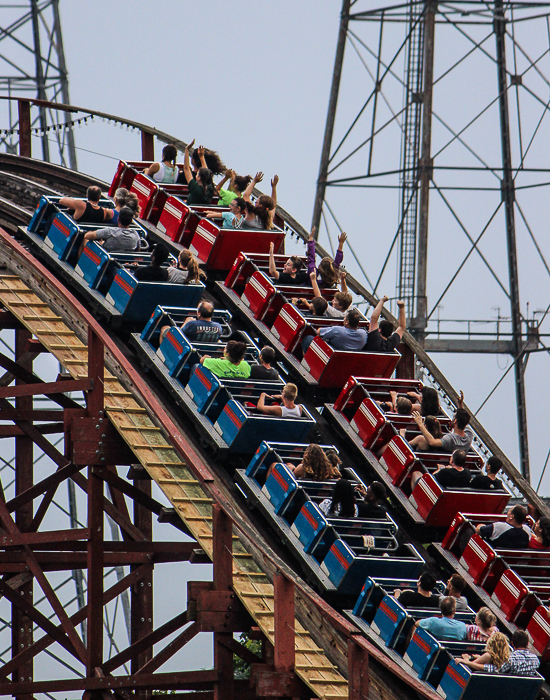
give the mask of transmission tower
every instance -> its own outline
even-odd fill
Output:
[[[364,274],[375,296],[382,281],[387,289],[392,260],[395,265],[395,297],[405,299],[409,328],[428,351],[505,353],[511,355],[515,381],[519,448],[522,474],[530,476],[526,407],[525,370],[531,352],[546,352],[542,323],[548,319],[547,296],[533,286],[534,272],[528,263],[521,272],[517,249],[540,267],[546,284],[550,275],[543,245],[536,238],[546,233],[543,225],[533,224],[544,204],[549,170],[542,157],[549,132],[548,98],[549,4],[528,2],[411,0],[374,9],[370,2],[343,0],[336,54],[312,225],[330,237],[330,226],[353,229],[359,216],[376,219],[379,235],[371,240]],[[480,271],[497,288],[498,319],[461,318],[447,334],[440,331],[449,320],[439,318],[442,299],[456,307],[480,283]],[[520,280],[532,297],[541,299],[541,313],[530,318],[520,307]],[[443,265],[432,256],[437,245],[453,255],[460,250],[458,266],[447,254]],[[489,332],[471,332],[480,323],[494,324]],[[445,239],[445,232],[456,229],[458,239]],[[500,315],[501,304],[511,310],[504,320]],[[481,298],[468,306],[479,311]]]
[[[58,0],[20,0],[16,3],[3,3],[0,33],[0,96],[21,95],[27,93],[40,100],[70,104],[68,76],[64,53]],[[70,121],[70,114],[40,106],[32,123],[33,130],[40,136],[42,148],[42,159],[48,162],[57,162],[76,171],[77,163],[73,129],[59,128]],[[18,153],[18,113],[12,109],[12,102],[6,101],[2,108],[6,111],[3,123],[9,123],[9,128],[0,133],[0,144],[9,153]]]

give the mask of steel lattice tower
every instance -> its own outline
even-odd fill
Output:
[[[0,97],[26,93],[30,96],[49,101],[70,104],[68,76],[64,53],[58,0],[26,0],[26,2],[2,4],[2,25],[0,29]],[[42,156],[45,161],[56,162],[76,170],[77,164],[73,129],[58,128],[70,120],[70,114],[41,107],[31,126],[39,130],[42,146]],[[12,110],[10,101],[4,105],[9,117],[3,123],[9,123],[8,133],[0,134],[0,144],[10,153],[16,153],[18,146],[18,114]]]

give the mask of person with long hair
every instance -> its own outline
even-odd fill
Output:
[[[535,523],[533,533],[530,538],[529,544],[529,548],[538,549],[550,549],[550,517],[543,516]]]
[[[413,405],[413,410],[419,411],[422,416],[436,416],[440,414],[441,410],[438,393],[433,387],[424,386],[420,393],[408,391],[408,395],[417,401]]]
[[[236,197],[229,202],[230,212],[221,212],[218,210],[211,210],[203,212],[204,216],[209,219],[222,219],[223,223],[221,227],[226,228],[237,229],[242,227],[245,220],[247,202],[240,197]]]
[[[470,655],[466,653],[459,657],[456,657],[456,661],[474,670],[492,672],[498,672],[510,658],[511,652],[507,637],[502,632],[496,632],[488,638],[484,654],[478,655]]]
[[[358,516],[358,510],[356,500],[355,488],[351,481],[341,477],[334,486],[331,498],[324,499],[319,505],[321,511],[330,517],[354,518]]]
[[[227,169],[224,176],[221,181],[217,183],[215,190],[219,198],[218,204],[221,206],[229,206],[232,201],[236,198],[243,198],[244,193],[252,180],[251,175],[243,176],[236,175],[235,170]],[[229,179],[230,183],[228,189],[224,189],[223,186]]]
[[[202,167],[197,171],[195,179],[191,170],[189,150],[194,145],[194,138],[189,145],[185,147],[184,158],[184,176],[189,189],[189,194],[187,200],[187,205],[207,205],[211,203],[214,195],[214,189],[212,173],[207,167]],[[200,145],[196,151],[204,157],[204,148]]]
[[[485,642],[494,634],[499,631],[496,625],[497,619],[493,612],[488,607],[481,607],[476,615],[475,624],[467,624],[467,641]]]
[[[139,202],[137,196],[134,192],[130,192],[125,188],[119,188],[115,191],[114,198],[115,207],[113,211],[113,216],[111,220],[112,224],[118,224],[119,211],[125,206],[129,207],[133,211],[134,217],[139,216]]]
[[[299,479],[302,478],[317,481],[322,481],[333,480],[341,478],[341,473],[332,463],[325,452],[319,445],[312,443],[306,449],[303,456],[302,462],[295,467],[288,465],[293,471],[295,477]]]
[[[200,145],[200,147],[194,150],[191,157],[193,169],[196,173],[201,168],[206,168],[210,170],[213,175],[220,175],[226,172],[226,167],[217,152]],[[188,146],[191,147],[192,143]]]
[[[263,194],[259,196],[254,206],[250,200],[254,187],[263,180],[263,173],[258,172],[251,181],[243,194],[243,199],[248,202],[247,209],[247,213],[242,227],[246,229],[271,230],[274,228],[273,220],[277,204],[277,193],[276,189],[279,178],[276,174],[271,181],[271,196]]]
[[[199,268],[198,262],[189,249],[184,248],[179,252],[177,267],[168,267],[168,282],[172,283],[187,284],[196,284],[206,277],[205,273]]]
[[[343,259],[343,248],[344,244],[347,239],[347,234],[343,231],[338,238],[338,249],[333,261],[328,257],[323,258],[317,267],[315,264],[315,227],[313,227],[308,238],[307,249],[307,267],[308,275],[317,270],[317,282],[320,288],[331,288],[337,285],[340,280],[340,273],[339,269]]]
[[[179,169],[176,165],[177,149],[175,145],[166,145],[162,151],[162,155],[161,162],[155,162],[145,169],[144,174],[151,178],[156,182],[168,184],[173,184],[177,182],[179,174]]]

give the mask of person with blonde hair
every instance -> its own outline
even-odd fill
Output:
[[[507,637],[502,632],[495,632],[488,640],[486,645],[485,652],[481,655],[470,655],[466,653],[460,657],[456,657],[456,661],[474,670],[490,672],[498,672],[510,658],[511,652]]]
[[[183,248],[179,254],[177,267],[168,267],[168,280],[170,283],[191,284],[199,283],[201,279],[206,277],[205,273],[199,268],[198,262],[189,249]]]
[[[294,403],[297,397],[298,391],[297,385],[288,382],[283,389],[282,394],[269,397],[274,400],[282,401],[282,405],[276,405],[266,406],[265,401],[268,395],[264,392],[261,393],[258,401],[257,408],[259,412],[268,415],[277,416],[285,418],[299,418],[302,414],[302,406]]]
[[[341,479],[341,474],[338,468],[319,445],[312,443],[306,449],[304,453],[302,462],[295,467],[288,465],[293,471],[295,477],[310,479],[316,481],[323,481]]]

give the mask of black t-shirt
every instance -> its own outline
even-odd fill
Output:
[[[136,279],[140,281],[149,281],[153,282],[157,281],[162,282],[167,281],[168,277],[168,272],[167,268],[161,268],[153,266],[147,266],[143,267],[139,267],[133,271],[133,274]]]
[[[523,528],[514,527],[508,523],[502,523],[499,522],[487,525],[480,528],[480,534],[482,538],[487,540],[492,547],[496,549],[523,549],[528,547],[530,536],[528,531]],[[497,537],[493,538],[493,534],[497,534]]]
[[[462,488],[470,486],[471,474],[469,469],[465,468],[461,471],[460,471],[452,467],[450,468],[441,469],[437,474],[433,474],[434,477],[443,488]]]
[[[439,595],[431,595],[428,597],[422,595],[416,591],[409,590],[404,592],[399,596],[398,600],[401,605],[406,608],[434,608],[439,609]]]
[[[280,285],[284,285],[301,286],[306,284],[310,281],[309,276],[306,271],[301,270],[296,273],[296,277],[292,277],[289,273],[283,272],[279,273],[279,277],[275,282]]]
[[[503,486],[500,479],[491,480],[487,475],[479,474],[474,476],[472,480],[469,485],[470,488],[478,490],[503,490]]]
[[[366,345],[365,347],[366,351],[379,352],[391,352],[396,349],[401,341],[399,334],[395,331],[388,339],[381,335],[379,328],[372,331],[369,331]]]
[[[278,380],[278,371],[274,368],[269,368],[269,369],[262,365],[251,364],[251,368],[250,379],[273,380]]]
[[[384,519],[386,516],[386,509],[384,506],[365,502],[366,501],[357,500],[356,503],[358,510],[358,517],[368,519]]]

